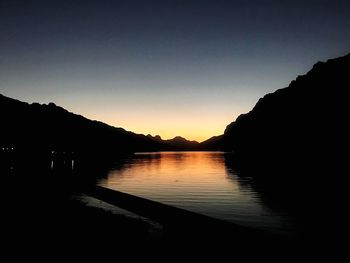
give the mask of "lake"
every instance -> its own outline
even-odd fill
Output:
[[[263,201],[263,197],[250,182],[252,178],[239,176],[227,163],[227,154],[220,152],[151,152],[149,153],[137,153],[120,167],[110,170],[106,178],[101,179],[98,184],[102,186],[178,207],[242,225],[249,226],[277,233],[286,234],[293,233],[294,225],[293,220],[289,214],[284,211],[272,208]]]

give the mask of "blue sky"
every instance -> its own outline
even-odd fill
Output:
[[[317,61],[344,55],[350,51],[350,3],[346,1],[181,1],[2,1],[0,7],[0,93],[25,101],[47,103],[52,101],[76,113],[136,132],[170,138],[178,135],[200,141],[222,133],[227,125],[240,114],[249,111],[260,97],[267,93],[286,86],[298,75],[306,73]]]

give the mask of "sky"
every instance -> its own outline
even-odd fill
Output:
[[[0,94],[28,102],[55,103],[75,113],[138,133],[158,135],[165,139],[182,136],[188,139],[202,141],[212,136],[222,134],[226,126],[242,113],[248,112],[262,95],[287,86],[298,75],[305,74],[316,62],[344,55],[350,52],[350,1],[297,1],[225,1],[221,0],[125,1],[63,1],[10,1],[0,0]]]

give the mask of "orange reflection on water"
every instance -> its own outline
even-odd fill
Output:
[[[158,152],[156,153],[140,153],[136,155],[131,164],[120,170],[111,171],[107,179],[101,184],[114,189],[131,193],[138,195],[149,197],[149,194],[158,196],[174,194],[181,195],[192,194],[197,191],[204,191],[208,192],[215,191],[235,191],[239,186],[227,178],[224,162],[223,154],[218,152]]]
[[[110,171],[107,177],[99,182],[100,185],[113,189],[157,201],[189,210],[244,225],[272,229],[279,231],[283,228],[283,218],[266,209],[262,203],[256,190],[240,180],[239,176],[232,171],[230,156],[220,152],[159,152],[155,153],[140,153],[128,160],[120,167]]]

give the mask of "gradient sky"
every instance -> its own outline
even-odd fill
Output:
[[[102,1],[8,1],[0,0],[0,93],[23,101],[44,103],[53,102],[73,112],[139,133],[160,135],[164,138],[171,138],[177,135],[201,141],[215,135],[222,134],[226,126],[240,114],[249,111],[260,97],[267,93],[286,86],[298,75],[306,73],[315,62],[343,55],[350,52],[350,1],[219,1],[165,1]]]

